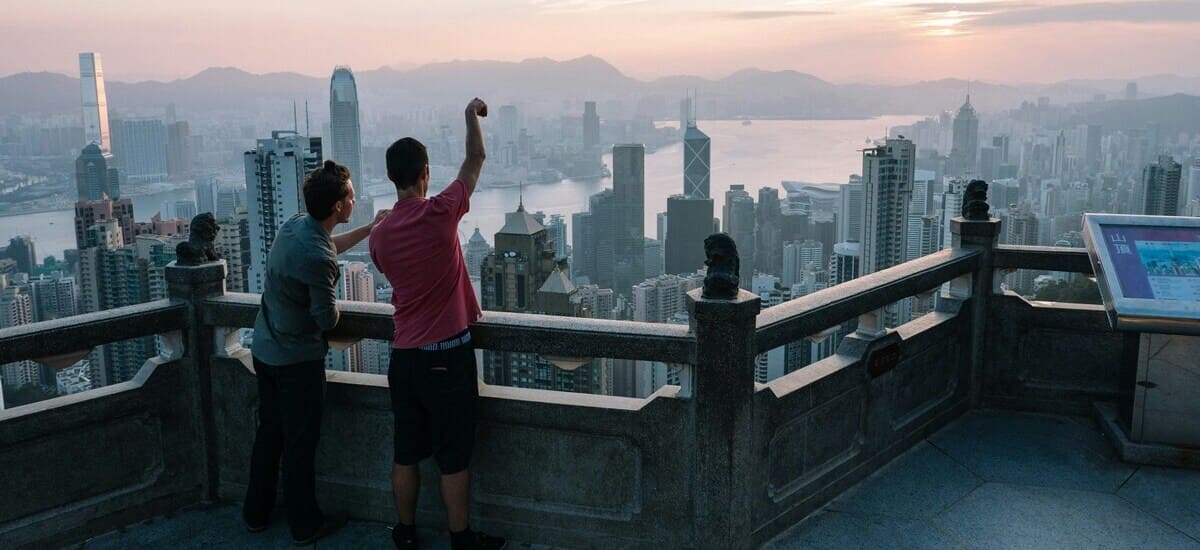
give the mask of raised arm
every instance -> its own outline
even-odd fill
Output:
[[[487,116],[487,104],[479,98],[474,98],[468,105],[465,112],[466,128],[465,158],[458,174],[458,179],[462,180],[467,186],[469,194],[474,192],[486,155],[481,125],[479,118]]]

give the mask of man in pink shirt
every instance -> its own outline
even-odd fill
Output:
[[[478,393],[475,353],[467,326],[482,315],[464,262],[457,230],[460,221],[467,212],[486,155],[479,117],[486,117],[487,105],[476,97],[466,108],[466,156],[456,180],[436,196],[426,197],[430,176],[426,148],[414,138],[399,139],[386,150],[388,177],[396,185],[398,200],[389,213],[371,232],[370,253],[375,264],[393,287],[394,333],[388,377],[395,424],[392,481],[399,521],[392,535],[397,548],[416,549],[415,515],[419,485],[418,462],[433,455],[441,473],[441,492],[446,508],[453,549],[503,548],[505,540],[469,530],[469,465],[475,437]]]

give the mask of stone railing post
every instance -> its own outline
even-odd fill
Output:
[[[205,299],[225,294],[226,263],[222,260],[191,266],[181,266],[173,262],[164,269],[170,299],[188,301],[190,324],[184,335],[184,345],[183,361],[193,372],[192,380],[198,389],[199,402],[195,404],[195,409],[201,416],[203,430],[202,439],[206,468],[205,477],[204,498],[210,501],[217,501],[219,482],[219,467],[217,451],[211,376],[211,365],[214,349],[213,329],[204,325],[202,319],[202,304]]]
[[[751,522],[752,482],[755,467],[753,444],[753,415],[755,339],[755,319],[760,310],[760,298],[742,289],[731,299],[703,298],[701,288],[687,293],[692,330],[697,342],[697,363],[693,369],[694,393],[692,400],[697,455],[692,473],[695,547],[714,548],[748,548],[753,527]]]
[[[951,219],[952,247],[980,250],[982,254],[979,269],[966,278],[960,278],[950,282],[950,297],[960,299],[971,298],[971,370],[969,398],[972,407],[978,406],[981,400],[988,325],[989,304],[995,284],[994,258],[1001,226],[1000,220],[991,217],[986,200],[986,183],[976,180],[969,184],[964,195],[963,216]]]

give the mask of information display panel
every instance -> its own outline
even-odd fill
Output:
[[[1122,330],[1184,334],[1200,334],[1200,218],[1106,214],[1084,214],[1084,237],[1110,321],[1115,329]]]

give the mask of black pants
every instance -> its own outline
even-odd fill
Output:
[[[259,422],[251,459],[249,480],[243,513],[245,521],[251,525],[265,525],[275,504],[276,488],[281,456],[283,465],[283,491],[288,522],[294,539],[307,538],[316,532],[324,519],[315,499],[315,455],[319,439],[325,380],[324,361],[314,361],[278,366],[266,364],[255,358],[254,365],[258,384],[259,404]]]

